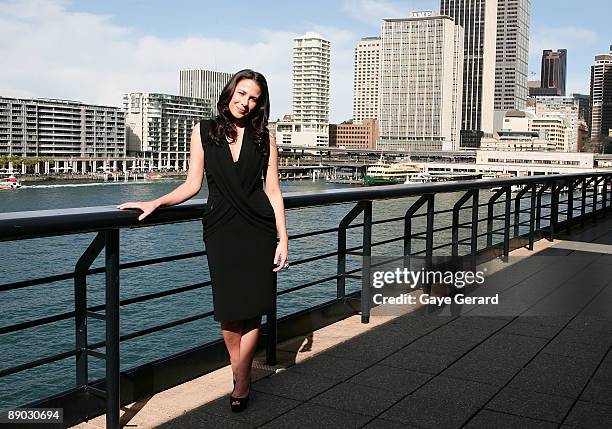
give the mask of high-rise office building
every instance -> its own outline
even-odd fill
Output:
[[[232,73],[223,72],[200,69],[186,69],[179,72],[180,83],[179,94],[181,96],[207,99],[211,101],[212,111],[214,116],[218,115],[217,103],[222,90],[233,75]]]
[[[383,20],[381,35],[381,60],[379,110],[379,136],[378,147],[384,149],[421,150],[458,150],[461,121],[461,114],[463,59],[463,29],[450,18],[427,11],[413,13],[411,18]]]
[[[599,55],[595,56],[595,63],[591,67],[591,83],[590,87],[591,101],[591,119],[590,123],[591,139],[595,141],[601,141],[603,137],[608,136],[612,127],[612,44],[610,47],[610,54]]]
[[[529,38],[531,0],[498,0],[496,50],[495,83],[495,89],[494,110],[503,112],[514,109],[520,110],[525,108],[528,95],[528,72]]]
[[[53,99],[20,99],[0,97],[0,155],[27,157],[89,157],[93,158],[122,157],[126,156],[126,141],[125,116],[120,108],[107,106],[91,105],[73,101]]]
[[[366,119],[377,118],[378,112],[380,57],[380,37],[368,37],[360,39],[355,49],[354,68],[353,122],[360,122]]]
[[[294,132],[301,133],[300,140],[302,144],[311,145],[328,145],[329,139],[329,102],[330,80],[330,57],[331,43],[319,34],[312,32],[308,32],[302,36],[293,39],[293,111],[292,118],[295,125]]]
[[[558,51],[546,50],[543,51],[541,65],[541,88],[544,90],[554,90],[554,93],[549,92],[547,93],[543,92],[536,95],[552,95],[565,96],[566,92],[566,88],[567,50],[563,49],[559,49]]]
[[[190,143],[192,127],[201,120],[212,118],[212,111],[211,104],[209,99],[153,93],[132,93],[124,95],[123,101],[126,114],[126,124],[129,130],[128,139],[128,151],[152,161],[152,166],[158,169],[186,170],[188,166]]]
[[[461,137],[461,148],[478,148],[481,136],[493,134],[494,124],[494,101],[496,50],[497,20],[497,0],[441,0],[440,13],[452,17],[457,25],[462,25],[464,33],[463,99]]]

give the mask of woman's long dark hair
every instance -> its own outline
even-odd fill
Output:
[[[250,130],[249,136],[255,144],[257,148],[262,154],[267,155],[268,151],[267,143],[269,136],[269,132],[267,127],[269,115],[269,99],[268,86],[265,77],[261,74],[249,69],[244,69],[233,75],[222,91],[217,104],[218,116],[213,120],[209,129],[209,136],[212,142],[217,145],[223,144],[227,144],[226,137],[233,141],[237,138],[237,132],[234,123],[235,119],[229,109],[229,104],[232,98],[238,83],[244,79],[251,79],[255,81],[260,89],[261,93],[257,100],[256,106],[248,115],[246,119],[248,127]]]

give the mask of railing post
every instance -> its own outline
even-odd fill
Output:
[[[106,288],[105,292],[106,304],[105,308],[106,322],[106,402],[107,406],[106,415],[106,428],[111,429],[119,428],[120,400],[120,367],[119,324],[119,229],[104,230],[105,242],[105,254]]]
[[[355,205],[339,223],[338,234],[338,250],[337,273],[337,298],[341,299],[345,297],[346,276],[346,268],[347,242],[346,231],[348,227],[355,218],[364,211],[364,203],[360,202]]]
[[[545,191],[549,188],[550,184],[548,183],[544,183],[538,191],[537,194],[536,220],[536,230],[540,231],[541,227],[542,204],[542,196]]]
[[[597,222],[597,209],[598,193],[598,189],[599,181],[600,183],[599,177],[595,176],[593,178],[594,187],[593,192],[593,203],[592,210],[593,218],[593,222]]]
[[[503,255],[506,259],[509,255],[510,229],[511,209],[511,202],[512,198],[511,193],[511,186],[507,186],[505,189],[505,198],[506,196],[505,205],[504,228]]]
[[[475,272],[476,269],[476,257],[478,249],[478,230],[479,208],[479,189],[474,189],[472,192],[472,206],[471,229],[471,242],[470,265],[470,269]]]
[[[79,259],[75,267],[75,279],[74,283],[75,305],[75,333],[76,369],[76,383],[77,387],[83,387],[87,386],[89,382],[88,375],[88,356],[86,351],[88,344],[87,319],[87,299],[86,287],[87,281],[86,276],[89,268],[101,252],[104,247],[104,237],[103,233],[99,232]]]
[[[459,212],[462,207],[469,199],[472,195],[472,191],[468,191],[453,205],[452,224],[452,257],[458,257],[459,237]]]
[[[517,194],[515,198],[514,224],[514,235],[515,237],[520,235],[520,223],[521,225],[520,215],[523,211],[521,206],[522,198],[525,194],[529,191],[530,187],[529,185],[525,185]]]
[[[428,239],[430,228],[432,228],[432,221],[430,224],[429,216],[430,206],[433,210],[433,194],[422,195],[415,203],[414,202],[406,212],[404,216],[404,235],[403,244],[404,268],[410,269],[410,256],[412,253],[412,218],[415,214],[426,202],[428,203],[427,210],[427,221],[426,240]]]
[[[551,203],[549,231],[549,240],[552,241],[554,240],[554,234],[555,234],[558,221],[558,201],[559,187],[554,180],[551,185]]]
[[[364,214],[363,219],[363,234],[362,275],[361,311],[362,312],[361,319],[361,323],[369,323],[370,313],[370,276],[371,254],[372,228],[372,201],[365,201],[363,210]]]
[[[587,186],[587,182],[586,178],[582,178],[581,189],[581,227],[585,228],[584,227],[585,223],[586,209]]]
[[[487,204],[487,247],[491,247],[493,240],[493,227],[494,219],[495,215],[494,208],[495,203],[504,192],[503,188],[496,191],[494,195],[490,198]]]
[[[574,208],[573,204],[574,192],[574,181],[570,179],[568,182],[568,195],[567,208],[566,233],[569,234],[571,230],[571,225],[573,221],[573,212]]]
[[[534,183],[531,190],[530,207],[529,235],[529,241],[528,246],[529,250],[533,250],[534,242],[534,238],[535,218],[536,212],[537,190],[537,185]]]

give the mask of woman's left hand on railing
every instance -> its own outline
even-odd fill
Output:
[[[138,218],[139,222],[143,220],[159,207],[159,205],[155,199],[151,201],[137,202],[130,202],[122,203],[116,207],[121,210],[128,209],[138,209],[143,212]]]

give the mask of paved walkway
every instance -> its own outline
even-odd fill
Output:
[[[424,308],[403,316],[384,316],[385,309],[378,309],[370,325],[361,325],[357,316],[280,345],[279,364],[275,369],[259,365],[249,408],[241,414],[230,413],[227,394],[232,386],[229,367],[158,395],[150,400],[132,406],[123,419],[130,427],[187,428],[457,428],[461,427],[476,428],[610,428],[612,424],[612,233],[612,221],[608,220],[553,243],[537,242],[540,249],[535,255],[522,249],[513,253],[510,266],[492,262],[486,284],[471,296],[499,296],[499,305],[448,306],[438,314],[431,314]],[[78,426],[83,428],[100,427],[102,418]]]

